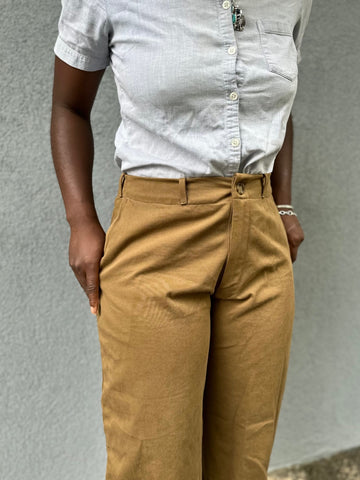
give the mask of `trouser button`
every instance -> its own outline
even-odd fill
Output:
[[[237,191],[240,195],[244,193],[244,183],[240,182],[238,183],[237,183],[236,187]]]

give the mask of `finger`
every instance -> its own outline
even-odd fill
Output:
[[[88,296],[92,314],[96,314],[98,312],[99,294],[99,267],[98,263],[94,264],[91,264],[88,268],[86,272],[86,292]]]

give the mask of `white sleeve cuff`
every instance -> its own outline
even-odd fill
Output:
[[[109,58],[105,59],[96,58],[79,52],[73,48],[63,41],[61,37],[58,35],[53,49],[55,54],[62,60],[66,63],[73,67],[86,71],[95,71],[103,69],[107,67],[110,62]]]

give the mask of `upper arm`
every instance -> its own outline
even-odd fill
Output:
[[[76,110],[85,115],[89,115],[102,77],[107,67],[110,63],[110,51],[109,46],[110,28],[103,0],[61,0],[62,7],[58,23],[58,35],[54,47],[55,58],[54,71],[53,103],[59,104]]]
[[[70,66],[55,55],[54,68],[53,97],[53,105],[61,106],[69,108],[85,117],[89,117],[96,95],[100,83],[104,73],[105,69],[90,72],[81,70]]]

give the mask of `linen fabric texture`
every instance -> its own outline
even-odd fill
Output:
[[[312,0],[243,0],[240,4],[246,19],[244,31],[234,31],[232,23],[231,2],[227,0],[198,0],[194,2],[181,2],[175,0],[63,0],[54,52],[61,59],[73,67],[87,71],[101,70],[111,66],[116,84],[121,118],[115,137],[114,163],[124,172],[139,176],[160,177],[232,176],[235,172],[254,173],[267,173],[272,171],[275,159],[284,141],[286,126],[297,90],[301,46],[312,6]]]

